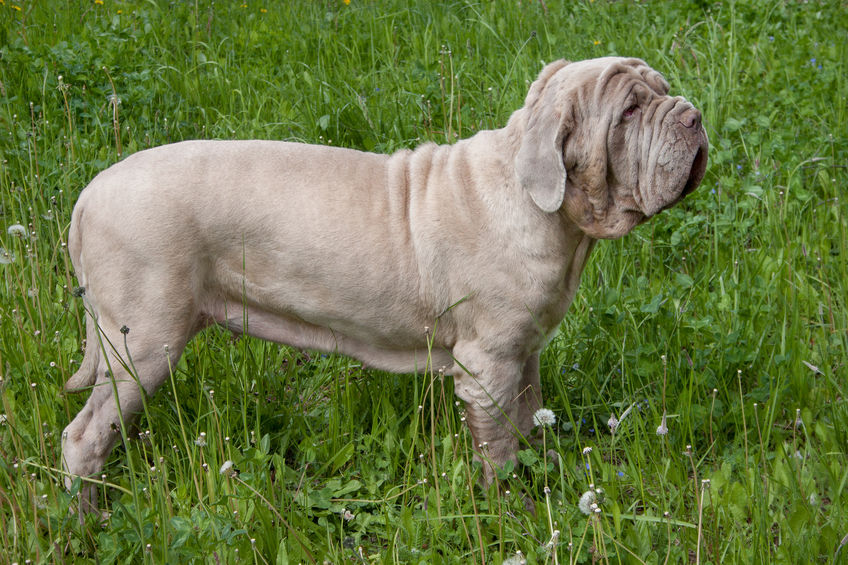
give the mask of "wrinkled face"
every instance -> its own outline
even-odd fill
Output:
[[[564,162],[567,176],[565,200],[566,212],[589,235],[602,238],[620,237],[648,218],[675,204],[696,188],[702,179],[706,168],[708,144],[699,111],[683,98],[668,96],[669,86],[660,74],[639,60],[601,59],[566,66],[559,74],[574,74],[580,76],[576,94],[583,103],[577,105],[574,128],[564,143]],[[569,80],[566,75],[559,80]]]
[[[527,114],[527,140],[519,153],[516,165],[519,179],[539,206],[547,211],[561,210],[589,236],[599,238],[618,238],[652,216],[678,202],[697,187],[703,177],[707,161],[708,142],[699,111],[683,98],[668,96],[669,85],[662,76],[638,59],[610,57],[571,63],[561,61],[547,66],[531,88],[524,110]],[[560,190],[552,199],[544,187]],[[545,179],[544,171],[556,171]],[[548,146],[554,155],[546,157]],[[539,139],[538,148],[532,144]]]

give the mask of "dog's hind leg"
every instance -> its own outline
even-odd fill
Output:
[[[65,429],[62,436],[62,450],[63,464],[67,473],[65,486],[71,487],[75,476],[92,477],[100,473],[111,449],[126,428],[142,410],[145,396],[152,395],[167,379],[170,367],[175,366],[188,340],[193,335],[192,312],[189,304],[176,305],[161,301],[144,300],[140,303],[157,305],[152,309],[129,308],[121,311],[122,319],[127,320],[127,325],[120,324],[111,312],[89,313],[98,316],[87,321],[96,330],[87,332],[89,337],[85,358],[90,360],[96,353],[96,365],[91,376],[87,373],[76,379],[85,366],[85,362],[73,380],[93,382],[90,396],[82,409]],[[96,506],[96,490],[92,483],[84,483],[80,491],[80,511],[92,511]]]

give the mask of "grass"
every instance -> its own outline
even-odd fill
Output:
[[[840,2],[546,2],[373,3],[141,2],[0,2],[0,414],[0,562],[504,563],[848,563],[848,369],[848,221],[845,204],[848,181],[848,12]],[[428,140],[444,143],[504,124],[544,61],[609,55],[638,55],[665,74],[674,89],[702,108],[711,142],[710,163],[702,187],[684,203],[620,240],[598,244],[561,332],[542,356],[546,403],[559,417],[544,439],[562,461],[556,466],[529,448],[486,494],[481,490],[450,380],[430,370],[410,377],[365,370],[354,361],[206,331],[192,342],[167,383],[114,452],[97,483],[107,522],[70,516],[72,496],[61,487],[59,436],[85,399],[61,391],[80,359],[82,309],[64,243],[75,197],[95,173],[136,150],[187,138],[274,138],[389,152]],[[576,505],[590,485],[600,489],[599,512],[586,517]],[[525,512],[521,492],[536,500],[536,516]],[[239,474],[218,472],[229,459]],[[665,414],[666,436],[655,433]],[[621,421],[611,434],[610,414]]]

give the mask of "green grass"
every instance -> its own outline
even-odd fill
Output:
[[[521,554],[528,563],[848,563],[848,308],[848,12],[842,2],[551,2],[458,2],[436,5],[393,2],[215,2],[0,2],[0,353],[0,562],[500,563]],[[544,441],[560,455],[562,466],[547,463],[533,450],[521,451],[521,464],[486,493],[482,492],[450,381],[429,370],[415,377],[364,370],[354,361],[207,331],[192,342],[172,376],[110,459],[98,486],[106,524],[89,515],[82,525],[69,512],[73,497],[61,488],[59,435],[86,398],[61,392],[80,359],[82,309],[64,243],[75,196],[97,172],[135,150],[187,138],[266,138],[296,140],[387,152],[432,140],[444,143],[504,124],[544,62],[612,54],[642,56],[702,110],[711,141],[710,164],[702,187],[684,203],[618,241],[598,244],[562,331],[542,356],[546,404],[559,416]],[[600,514],[584,517],[576,505],[591,483],[605,491]],[[613,436],[606,421],[632,407]],[[232,479],[218,472],[227,459],[240,471]],[[524,511],[522,492],[536,501],[536,516]],[[668,435],[655,433],[666,411]]]

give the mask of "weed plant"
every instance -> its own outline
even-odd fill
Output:
[[[0,0],[0,543],[0,562],[35,563],[848,563],[848,369],[848,194],[848,11],[842,1],[532,2],[290,2],[40,1]],[[365,370],[352,359],[288,348],[209,329],[193,341],[159,394],[148,400],[137,426],[127,429],[97,483],[103,515],[73,516],[74,495],[62,488],[60,433],[86,399],[61,389],[80,361],[83,312],[65,245],[70,214],[78,193],[96,173],[134,151],[187,138],[283,139],[388,152],[430,141],[447,143],[505,123],[544,63],[562,57],[576,60],[612,54],[643,57],[702,110],[711,142],[709,170],[699,191],[622,240],[599,243],[563,327],[542,357],[543,389],[556,423],[538,428],[552,457],[530,447],[483,493],[450,380],[431,367],[414,376]],[[525,498],[535,501],[536,515],[525,511]]]

